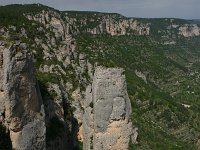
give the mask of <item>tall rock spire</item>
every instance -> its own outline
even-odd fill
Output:
[[[84,149],[87,150],[93,149],[96,150],[124,150],[128,148],[132,133],[132,124],[129,117],[131,113],[131,105],[129,97],[128,98],[126,83],[125,79],[125,75],[123,74],[124,70],[117,68],[109,68],[97,67],[94,76],[92,86],[87,87],[86,95],[84,121]]]

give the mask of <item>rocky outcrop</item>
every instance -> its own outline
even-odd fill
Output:
[[[132,19],[125,19],[117,20],[110,17],[105,17],[98,26],[92,29],[87,29],[87,32],[94,34],[99,34],[106,33],[112,35],[112,36],[117,35],[137,34],[140,35],[149,35],[150,31],[150,28],[148,24],[144,24],[139,22],[139,21]]]
[[[123,74],[124,70],[116,68],[109,68],[97,67],[94,76],[92,85],[87,87],[86,93],[85,110],[83,121],[84,139],[84,150],[92,150],[90,149],[99,150],[124,150],[128,149],[128,147],[132,133],[132,124],[130,120],[131,108],[131,104],[127,92],[126,86],[125,75]]]
[[[132,142],[134,144],[138,144],[138,140],[137,142],[138,138],[138,128],[137,127],[133,129],[133,133]]]
[[[113,36],[116,35],[149,35],[150,33],[150,24],[141,22],[136,19],[131,18],[127,18],[120,15],[108,14],[94,14],[89,17],[87,16],[82,17],[78,19],[70,13],[65,13],[64,17],[61,17],[58,13],[51,11],[43,11],[38,14],[34,16],[29,15],[25,16],[30,20],[34,20],[39,22],[43,24],[49,29],[55,33],[55,37],[56,39],[68,41],[68,37],[73,34],[86,33],[95,34],[93,35],[104,34],[109,34]]]
[[[185,37],[190,37],[199,36],[200,34],[200,27],[198,25],[194,24],[185,24],[185,25],[179,28],[179,34],[184,36]]]
[[[36,80],[34,76],[34,68],[32,60],[32,55],[27,49],[25,44],[18,42],[9,48],[1,47],[0,48],[0,100],[1,121],[9,130],[13,149],[20,150],[34,150],[36,149],[41,150],[45,150],[45,135],[46,131],[45,122],[45,117],[42,99],[41,98],[39,89]]]

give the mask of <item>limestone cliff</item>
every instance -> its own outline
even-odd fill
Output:
[[[1,60],[0,69],[0,97],[1,109],[0,107],[1,115],[1,121],[9,130],[13,149],[20,150],[34,150],[36,149],[41,150],[45,150],[45,135],[46,131],[45,122],[44,118],[45,118],[44,110],[42,101],[36,80],[34,76],[34,68],[32,60],[32,55],[27,49],[25,44],[18,43],[11,45],[8,49],[3,46],[0,47],[0,62]]]
[[[188,25],[190,24],[185,24],[185,25],[179,28],[179,34],[184,36],[185,37],[190,37],[199,36],[200,34],[200,27],[196,24]]]
[[[128,149],[128,144],[129,146],[130,139],[132,132],[132,124],[129,117],[131,113],[131,106],[129,98],[127,93],[126,86],[125,76],[122,69],[114,68],[109,68],[97,67],[95,71],[94,78],[91,86],[88,86],[86,93],[85,112],[83,121],[84,139],[84,150],[88,150],[92,149],[97,150],[123,150]]]

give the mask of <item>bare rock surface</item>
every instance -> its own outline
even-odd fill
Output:
[[[127,92],[126,86],[125,75],[123,74],[124,70],[117,68],[109,68],[97,67],[94,76],[92,86],[88,86],[86,93],[85,110],[83,126],[84,132],[84,149],[87,150],[91,149],[98,150],[124,150],[128,149],[129,141],[132,134],[132,124],[129,118],[131,111],[131,104]]]
[[[29,52],[23,44],[18,43],[13,45],[8,49],[2,47],[0,51],[1,59],[2,65],[1,63],[0,74],[1,79],[0,82],[0,98],[1,108],[0,108],[2,120],[9,130],[13,149],[20,150],[45,150],[45,132],[46,134],[45,120],[44,119],[45,117],[43,105],[38,86],[36,80],[34,76],[34,70],[31,53]]]

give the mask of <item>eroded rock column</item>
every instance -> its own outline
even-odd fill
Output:
[[[26,44],[16,44],[7,49],[1,49],[0,54],[4,53],[1,56],[2,63],[0,67],[1,67],[1,97],[3,94],[3,98],[4,110],[4,122],[8,128],[10,132],[10,136],[12,143],[12,147],[16,150],[45,150],[45,135],[46,131],[45,122],[45,117],[43,105],[36,79],[35,80],[34,73],[34,68],[31,55],[26,48]]]
[[[128,98],[126,83],[125,79],[125,75],[123,74],[124,70],[117,68],[109,68],[97,67],[94,76],[92,86],[88,86],[86,91],[85,112],[83,121],[84,137],[84,150],[88,150],[92,149],[97,150],[127,150],[129,145],[130,137],[132,134],[132,124],[129,117],[131,113],[131,105],[129,97]]]

